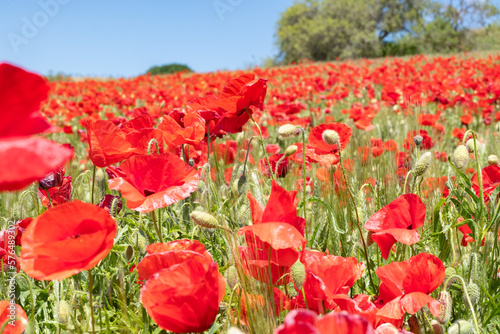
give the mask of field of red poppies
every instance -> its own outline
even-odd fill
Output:
[[[51,81],[9,64],[0,64],[0,204],[1,222],[0,243],[1,271],[0,332],[7,333],[257,333],[289,334],[294,333],[500,333],[500,168],[497,154],[500,147],[500,53],[481,58],[467,56],[394,58],[290,66],[246,71],[153,76],[108,80]]]

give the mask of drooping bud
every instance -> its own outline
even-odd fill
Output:
[[[413,140],[414,140],[415,145],[418,147],[420,147],[423,141],[423,137],[420,135],[416,135]]]
[[[336,131],[332,130],[326,130],[322,133],[322,137],[325,142],[330,145],[338,145],[340,140],[339,134]]]
[[[59,322],[63,324],[67,324],[70,317],[70,307],[67,301],[66,300],[62,300],[57,303],[56,315]]]
[[[408,323],[410,331],[411,332],[414,334],[422,334],[421,327],[416,316],[414,315],[413,315],[408,319]]]
[[[237,270],[235,266],[229,266],[225,273],[225,275],[226,281],[230,290],[232,290],[239,284],[239,280]]]
[[[467,139],[466,145],[466,147],[470,153],[474,152],[474,139],[472,138],[468,140]],[[476,145],[478,145],[477,142]],[[480,148],[478,147],[477,147],[478,149]]]
[[[432,320],[431,323],[432,329],[433,327],[434,334],[444,334],[444,329],[442,325],[437,321],[436,320]]]
[[[451,295],[448,291],[444,290],[446,291],[441,291],[438,296],[438,302],[440,303],[441,311],[440,315],[436,318],[441,324],[445,324],[446,323],[450,320],[452,312],[453,301]]]
[[[466,306],[470,309],[476,305],[479,300],[480,296],[480,293],[479,286],[475,283],[470,282],[467,286],[466,289],[470,299],[470,305],[466,297],[466,295],[464,292],[463,296],[463,301]]]
[[[295,145],[291,145],[285,150],[284,154],[288,157],[294,154],[298,151],[298,147]]]
[[[500,161],[498,157],[495,155],[489,155],[487,161],[488,165],[498,165],[496,166],[500,165]]]
[[[459,320],[455,322],[449,327],[448,332],[450,334],[469,334],[472,332],[473,326],[469,321],[463,320]]]
[[[414,173],[415,177],[423,175],[426,172],[430,165],[432,160],[432,156],[430,152],[427,152],[421,156],[417,161],[414,169]]]
[[[290,270],[291,272],[292,279],[294,283],[298,290],[302,290],[303,285],[305,281],[306,273],[304,265],[299,261],[301,260],[297,260],[292,266]]]
[[[469,160],[469,153],[467,149],[464,145],[459,145],[455,150],[452,157],[452,161],[457,169],[461,169],[465,167],[467,164]]]
[[[204,228],[209,228],[213,229],[218,227],[218,222],[216,218],[210,214],[205,212],[199,211],[193,211],[190,215],[191,220],[197,225]]]
[[[125,252],[125,255],[127,262],[130,262],[134,254],[134,251],[132,246],[128,245]]]
[[[294,136],[298,135],[300,130],[299,129],[296,125],[290,124],[284,124],[286,125],[282,125],[278,130],[278,134],[281,139],[289,138]]]

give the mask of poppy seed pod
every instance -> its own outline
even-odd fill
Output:
[[[282,125],[278,130],[278,134],[281,139],[289,138],[295,136],[299,134],[299,128],[296,126],[292,124],[284,124],[286,125]]]
[[[430,152],[427,152],[421,156],[417,161],[414,169],[414,173],[415,177],[423,175],[426,172],[430,165],[432,160],[432,156]]]
[[[235,266],[229,266],[227,270],[226,271],[225,276],[228,287],[232,290],[239,284],[239,280],[237,270]]]
[[[291,145],[288,147],[287,148],[284,153],[287,157],[292,155],[296,153],[298,149],[299,148],[295,145]]]
[[[336,131],[332,130],[325,130],[322,135],[323,140],[328,144],[330,145],[334,145],[339,144],[339,139],[340,141],[339,135]]]
[[[474,148],[475,147],[474,143],[474,139],[472,137],[471,139],[467,140],[466,144],[466,148],[467,148],[469,152],[473,152],[475,151]],[[477,144],[476,142],[477,148],[479,148],[478,142]]]
[[[469,334],[471,333],[473,329],[473,325],[468,321],[464,320],[459,320],[454,323],[448,328],[448,333],[451,334]]]
[[[431,323],[432,329],[433,327],[434,334],[444,334],[444,329],[442,325],[437,321],[436,320],[432,320]]]
[[[435,318],[442,324],[446,323],[450,320],[452,312],[453,302],[451,295],[448,291],[444,290],[439,293],[438,297],[438,301],[440,304],[441,310],[441,314],[440,312],[439,316]]]
[[[210,214],[205,212],[197,211],[193,211],[190,215],[190,217],[195,224],[201,227],[206,228],[217,228],[218,226],[218,222],[216,218]]]
[[[414,315],[413,315],[408,319],[408,323],[410,331],[415,334],[421,334],[422,332],[421,327],[416,316]]]
[[[292,279],[298,290],[302,290],[303,285],[305,281],[306,275],[305,266],[299,261],[301,260],[297,260],[292,266],[290,270],[291,271]]]
[[[423,141],[423,137],[420,135],[416,135],[413,140],[414,140],[415,145],[418,147],[420,147]]]
[[[500,163],[499,158],[495,155],[489,155],[487,161],[488,165],[496,165],[496,166],[500,165]]]
[[[459,145],[455,150],[452,156],[452,161],[456,167],[457,169],[461,169],[465,167],[467,164],[469,160],[469,153],[467,149],[464,145]]]

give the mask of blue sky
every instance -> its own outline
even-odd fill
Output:
[[[62,72],[73,75],[94,76],[133,76],[143,73],[151,66],[176,62],[186,64],[198,72],[243,68],[261,63],[263,59],[276,54],[275,39],[275,28],[281,12],[293,4],[293,0],[92,0],[0,0],[0,62],[7,61],[42,74]]]

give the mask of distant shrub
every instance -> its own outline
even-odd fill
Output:
[[[166,74],[170,74],[184,71],[191,72],[193,71],[188,67],[188,66],[180,64],[167,64],[169,65],[158,66],[154,66],[149,69],[148,69],[146,73],[149,73],[153,75]]]

